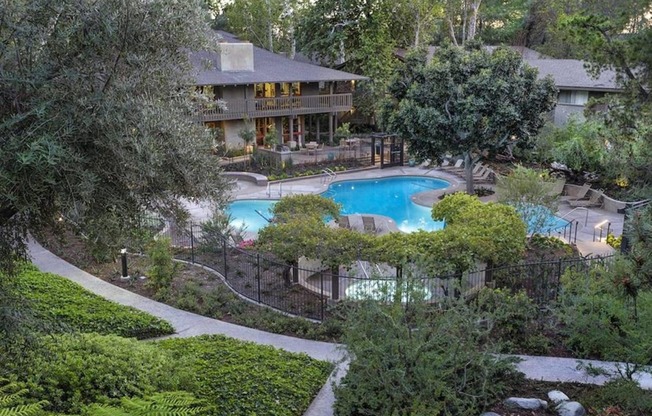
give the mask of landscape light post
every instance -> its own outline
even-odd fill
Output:
[[[121,280],[128,280],[131,278],[128,274],[127,261],[127,250],[128,249],[125,248],[121,249],[121,263],[122,267]]]

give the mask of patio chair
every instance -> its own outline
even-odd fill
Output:
[[[374,217],[368,216],[362,216],[363,228],[364,232],[369,233],[375,233],[376,231],[376,227]]]
[[[446,170],[453,170],[463,168],[464,160],[459,158],[453,166],[442,166],[439,168]]]
[[[347,229],[351,229],[350,221],[349,216],[342,216],[338,219],[338,223],[339,227]]]
[[[491,168],[485,166],[477,173],[473,175],[474,181],[483,181],[490,180],[491,176],[491,175],[495,174]]]
[[[585,183],[579,190],[576,196],[562,196],[559,201],[565,201],[569,202],[575,200],[580,200],[584,199],[591,187],[591,183]]]
[[[432,161],[431,159],[425,159],[419,166],[420,168],[427,169],[431,167]]]
[[[593,207],[602,205],[601,199],[603,195],[603,192],[598,190],[594,190],[591,195],[589,199],[577,200],[568,200],[569,204],[573,207]]]

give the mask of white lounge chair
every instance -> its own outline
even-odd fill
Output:
[[[589,199],[575,200],[568,200],[569,204],[574,207],[588,207],[601,206],[602,204],[601,199],[603,195],[603,191],[594,190],[591,195]]]
[[[568,195],[560,197],[560,200],[569,202],[575,200],[580,200],[584,199],[591,187],[591,183],[585,183],[578,191],[577,195]]]

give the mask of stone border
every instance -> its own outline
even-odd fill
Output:
[[[247,172],[224,172],[221,174],[228,177],[232,177],[236,179],[243,180],[255,183],[257,185],[262,186],[266,186],[268,183],[268,179],[265,175],[255,173]]]

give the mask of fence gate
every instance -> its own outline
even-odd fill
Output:
[[[381,170],[382,168],[395,166],[402,166],[404,163],[404,138],[391,134],[371,134],[371,145],[372,151],[371,164],[375,165],[377,157],[379,161]]]

